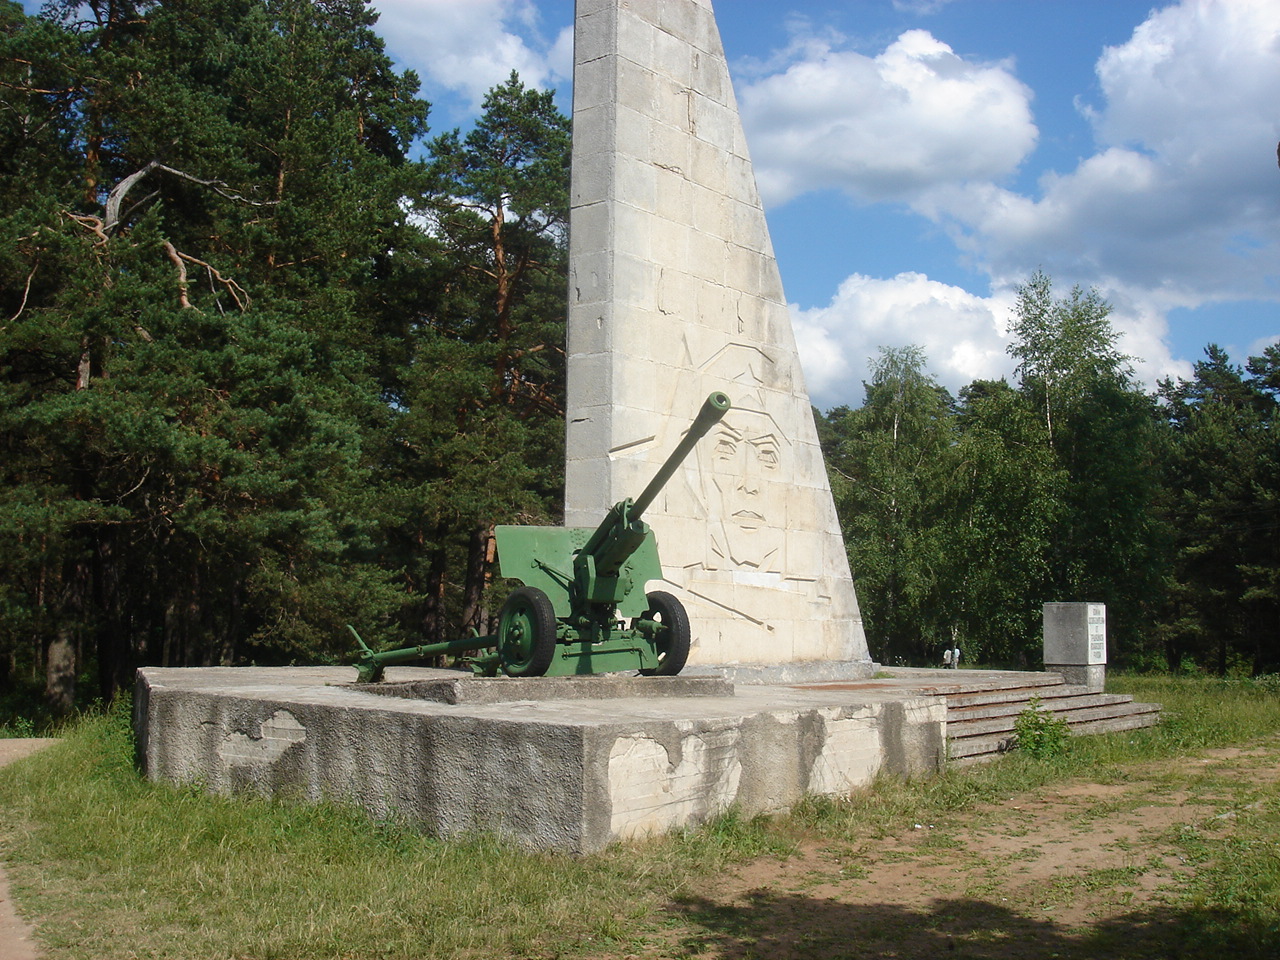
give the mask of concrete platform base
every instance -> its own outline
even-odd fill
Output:
[[[938,696],[875,685],[804,689],[769,685],[737,686],[719,678],[577,678],[479,681],[448,671],[394,667],[376,694],[354,684],[352,668],[144,668],[138,672],[134,717],[145,772],[151,779],[204,785],[217,793],[252,792],[355,803],[376,818],[406,818],[441,836],[488,831],[534,847],[589,853],[617,840],[656,834],[698,823],[734,805],[747,815],[785,810],[808,794],[844,795],[884,771],[907,775],[937,771],[946,757],[946,702]]]

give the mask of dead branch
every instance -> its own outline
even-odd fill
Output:
[[[260,201],[250,199],[228,189],[225,182],[212,179],[206,180],[158,163],[158,168],[164,171],[197,184],[211,187],[221,196],[227,199],[257,207],[277,205],[278,201],[274,200]]]
[[[153,160],[138,170],[121,180],[109,193],[105,208],[105,218],[104,231],[109,234],[121,223],[120,208],[130,189],[140,180],[154,170],[159,170],[200,185],[210,187],[221,196],[230,200],[254,206],[264,206],[275,205],[277,201],[256,201],[230,190],[225,182],[214,179],[203,179]],[[130,210],[136,209],[139,204],[135,204]]]
[[[29,274],[26,280],[22,297],[21,302],[15,314],[6,321],[5,328],[0,328],[0,330],[7,328],[7,325],[16,321],[24,311],[29,295],[31,285],[39,265],[38,259]]]
[[[188,293],[189,285],[185,261],[170,241],[165,240],[163,246],[169,258],[178,271],[179,305],[184,309],[194,309],[189,299]]]
[[[87,334],[81,338],[81,353],[77,364],[76,387],[78,392],[89,388],[92,374],[92,365],[91,342]]]
[[[241,312],[246,311],[251,300],[246,291],[234,280],[223,276],[217,269],[207,262],[176,250],[178,256],[188,262],[204,267],[210,276],[211,281],[215,280],[223,285],[235,301]]]
[[[105,222],[102,231],[107,234],[113,231],[120,221],[119,212],[120,206],[128,192],[136,183],[159,165],[157,161],[151,161],[150,163],[119,181],[109,193],[105,207]]]
[[[46,95],[53,95],[67,92],[65,89],[47,88],[42,88],[26,85],[0,81],[0,87],[17,91],[27,94]],[[22,63],[26,61],[19,61],[9,60],[8,62]]]
[[[290,261],[285,263],[272,263],[273,269],[280,269],[304,264],[321,260],[320,254],[309,257],[294,261]]]
[[[150,473],[150,466],[146,467],[140,480],[129,490],[119,495],[116,499],[116,503],[122,503],[124,499],[141,488],[148,478]]]
[[[156,198],[160,193],[159,189],[150,193],[135,203],[131,205],[127,211],[121,217],[121,221],[126,220],[137,210],[145,204]]]
[[[89,215],[81,215],[63,211],[63,215],[70,220],[87,228],[98,238],[95,242],[95,246],[101,246],[106,244],[109,238],[105,230],[103,221],[99,218]]]

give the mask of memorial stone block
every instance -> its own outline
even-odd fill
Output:
[[[1106,608],[1104,604],[1088,602],[1059,602],[1043,604],[1043,643],[1045,670],[1061,673],[1068,682],[1084,685],[1096,692],[1101,692],[1105,684],[1106,644]]]
[[[709,391],[727,392],[734,407],[645,514],[661,544],[665,580],[656,586],[674,592],[689,609],[694,637],[689,669],[732,664],[763,668],[786,665],[785,677],[866,676],[872,668],[846,553],[828,485],[788,312],[710,0],[579,0],[576,21],[566,456],[566,524],[593,527],[615,501],[638,494]]]

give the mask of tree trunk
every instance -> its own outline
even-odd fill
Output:
[[[49,639],[44,651],[45,669],[45,697],[49,707],[55,714],[66,714],[74,708],[78,667],[78,628],[84,612],[84,598],[87,576],[85,565],[78,561],[68,561],[64,570],[62,600],[53,635]]]
[[[447,638],[447,621],[444,602],[446,582],[447,552],[445,546],[448,534],[447,526],[440,522],[436,527],[430,549],[430,558],[425,587],[425,602],[422,623],[422,627],[426,642],[438,642]]]
[[[59,715],[69,713],[74,706],[77,670],[74,631],[64,620],[46,647],[45,654],[46,672],[45,697],[50,710]]]
[[[233,666],[235,662],[237,636],[240,632],[243,619],[243,611],[242,592],[240,584],[236,582],[231,585],[230,611],[222,635],[222,641],[220,655],[220,662],[222,666]]]
[[[92,556],[92,588],[95,608],[98,612],[98,621],[95,631],[95,640],[99,693],[104,703],[111,703],[122,684],[126,666],[124,629],[111,598],[107,572],[111,562],[112,547],[108,535],[98,533]]]
[[[461,626],[463,631],[474,629],[481,634],[487,633],[487,612],[483,605],[485,589],[492,580],[492,564],[494,557],[495,543],[492,524],[483,522],[474,526],[469,543],[466,577],[464,589],[462,621]]]
[[[498,345],[494,371],[494,396],[510,402],[511,396],[509,378],[511,327],[511,289],[503,231],[505,219],[504,203],[500,201],[496,207],[491,225],[491,245],[494,261],[493,275],[495,282],[495,335]]]

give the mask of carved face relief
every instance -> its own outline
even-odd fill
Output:
[[[735,411],[718,425],[706,442],[699,460],[708,510],[712,525],[707,567],[711,569],[750,568],[763,571],[778,571],[782,562],[783,531],[778,527],[778,516],[785,516],[785,505],[775,502],[783,469],[782,446],[769,418],[747,411]]]

